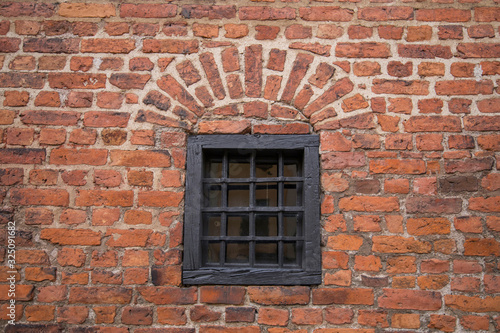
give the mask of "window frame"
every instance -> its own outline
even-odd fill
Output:
[[[188,137],[187,150],[184,232],[183,283],[187,285],[215,284],[230,285],[313,285],[321,284],[322,276],[321,268],[320,229],[320,209],[319,162],[319,136],[315,135],[198,135]],[[204,163],[203,154],[204,149],[292,150],[303,150],[303,231],[304,239],[302,263],[302,268],[221,267],[202,266],[201,236],[202,220],[201,210],[203,197],[203,188],[202,184]]]

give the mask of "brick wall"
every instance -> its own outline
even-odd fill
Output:
[[[2,242],[7,243],[7,221],[16,221],[16,305],[17,325],[8,327],[7,332],[130,332],[143,333],[284,332],[350,333],[440,331],[449,332],[492,331],[500,329],[500,241],[500,153],[500,40],[500,8],[498,0],[375,1],[224,1],[208,6],[197,1],[147,2],[139,4],[97,1],[85,3],[0,2],[0,139],[0,186]],[[221,133],[320,134],[321,145],[323,284],[316,287],[181,286],[185,141],[187,135]],[[7,258],[5,245],[0,250],[1,326],[7,325]]]

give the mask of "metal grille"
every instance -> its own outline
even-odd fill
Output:
[[[203,267],[263,267],[288,268],[301,267],[303,258],[304,235],[303,228],[304,204],[303,150],[208,150],[204,150],[203,165],[202,231],[201,238]]]

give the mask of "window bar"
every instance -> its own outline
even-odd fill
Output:
[[[284,259],[284,247],[282,238],[284,235],[283,214],[281,210],[278,214],[278,239],[280,239],[278,242],[278,264],[281,269],[283,267]]]
[[[222,236],[223,237],[219,243],[220,245],[220,266],[224,266],[226,259],[225,260],[226,254],[226,242],[224,237],[227,236],[227,215],[225,212],[221,212],[221,227],[220,236]]]
[[[252,210],[255,206],[256,195],[255,194],[256,185],[255,181],[249,181],[250,193],[250,201],[249,224],[249,236],[253,239],[249,243],[249,263],[250,267],[254,267],[255,263],[255,214]],[[250,179],[255,180],[256,174],[256,152],[257,151],[253,150],[251,155],[250,162]]]

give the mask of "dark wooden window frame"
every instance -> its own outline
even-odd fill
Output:
[[[322,276],[321,270],[319,180],[319,137],[315,135],[199,135],[188,137],[184,233],[183,284],[188,285],[213,284],[230,285],[314,285],[321,284]],[[202,264],[201,242],[203,186],[202,182],[204,165],[203,154],[204,149],[239,149],[276,151],[297,150],[303,150],[303,235],[304,241],[301,256],[301,267],[273,267],[269,268],[255,267],[213,267]]]

